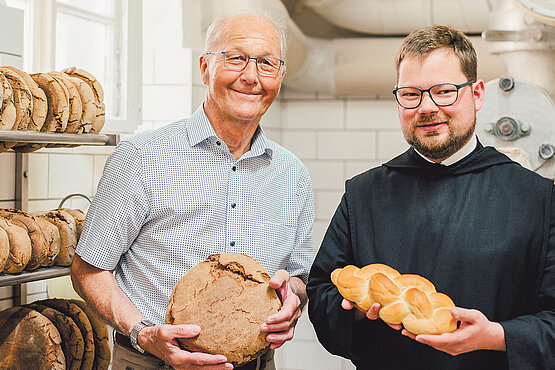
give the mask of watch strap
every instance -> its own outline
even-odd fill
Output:
[[[153,326],[157,325],[155,324],[149,320],[143,320],[133,326],[135,327],[133,327],[129,337],[130,337],[130,342],[133,347],[134,348],[141,353],[145,353],[145,351],[138,343],[138,335],[141,330],[146,327]]]

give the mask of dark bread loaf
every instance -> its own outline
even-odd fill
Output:
[[[25,270],[31,271],[45,265],[45,261],[48,256],[48,247],[41,228],[40,225],[34,217],[27,213],[16,209],[0,209],[0,216],[16,224],[25,228],[30,239],[32,249],[30,258],[25,268]]]
[[[269,287],[270,274],[255,260],[247,255],[229,253],[223,253],[212,255],[189,270],[179,281],[174,288],[167,309],[166,324],[195,324],[201,327],[201,333],[193,338],[179,339],[179,344],[189,351],[225,355],[228,361],[236,365],[240,365],[259,357],[268,350],[269,344],[266,340],[266,333],[260,331],[260,327],[269,316],[279,311],[281,304],[276,292]]]
[[[36,301],[35,304],[43,305],[57,310],[61,312],[72,319],[78,327],[83,338],[84,346],[83,356],[80,368],[84,370],[91,370],[93,365],[95,354],[93,331],[89,320],[84,311],[75,304],[65,299],[48,299],[46,300]]]
[[[24,306],[39,312],[50,320],[55,326],[59,332],[61,337],[61,345],[64,355],[66,363],[66,369],[71,370],[79,370],[81,366],[84,350],[84,340],[78,327],[70,317],[55,309],[40,304],[32,303]]]
[[[75,304],[81,308],[86,314],[90,321],[93,332],[95,350],[95,354],[93,366],[93,370],[103,370],[108,368],[111,360],[111,351],[109,345],[108,329],[106,324],[95,311],[91,309],[87,303],[81,300],[71,299],[70,302]]]
[[[4,229],[0,227],[0,274],[1,274],[4,267],[9,256],[9,254],[10,248],[8,235]]]
[[[34,216],[36,220],[40,226],[44,236],[47,249],[47,255],[42,266],[45,267],[50,267],[54,265],[58,254],[60,250],[60,244],[61,244],[59,228],[52,223],[46,218],[42,216]]]
[[[10,273],[18,273],[24,270],[31,257],[32,249],[31,242],[26,229],[24,226],[19,226],[8,220],[0,217],[0,227],[7,233],[10,245],[10,251],[9,256],[4,267],[3,272]]]
[[[61,338],[59,332],[51,321],[37,311],[24,307],[13,307],[0,312],[0,370],[26,369],[41,370],[62,370],[66,369],[64,355],[61,346]]]
[[[56,258],[55,264],[61,266],[70,266],[73,260],[77,242],[76,237],[76,230],[75,219],[68,213],[62,210],[53,210],[39,213],[34,213],[35,216],[42,217],[52,223],[58,228],[60,235],[60,250]]]

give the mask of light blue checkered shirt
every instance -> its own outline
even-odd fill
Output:
[[[154,131],[139,134],[120,143],[107,161],[96,195],[90,208],[76,252],[87,262],[101,269],[114,270],[116,279],[121,289],[145,316],[157,323],[163,323],[167,304],[174,286],[184,273],[212,253],[225,252],[244,253],[258,260],[272,276],[278,269],[286,269],[293,276],[299,276],[306,282],[313,255],[312,230],[314,211],[311,183],[307,169],[293,154],[267,138],[262,130],[258,129],[249,151],[236,161],[224,142],[217,137],[201,106],[191,118],[176,122]]]

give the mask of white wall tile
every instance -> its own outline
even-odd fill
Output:
[[[143,48],[142,53],[143,53],[142,58],[142,84],[154,84],[154,63],[155,55],[154,49],[148,48]]]
[[[285,100],[314,100],[317,98],[317,94],[313,92],[303,92],[292,89],[282,85],[282,87],[280,91],[280,96]],[[285,81],[287,81],[287,73],[284,80]]]
[[[191,85],[143,85],[143,119],[150,120],[167,120],[169,122],[178,120],[191,115]]]
[[[368,169],[380,166],[384,161],[376,160],[370,161],[348,161],[346,165],[346,179],[349,179],[355,176],[368,170]]]
[[[346,111],[346,127],[349,129],[395,129],[399,128],[399,122],[397,112],[397,104],[395,100],[369,100],[347,100],[345,109]]]
[[[205,99],[206,95],[206,87],[203,85],[199,86],[193,85],[192,90],[192,97],[191,102],[192,112],[196,111],[203,103]]]
[[[400,129],[393,131],[380,131],[378,134],[378,158],[381,159],[388,160],[393,158],[397,156],[407,150],[409,146],[404,137]]]
[[[282,127],[286,129],[342,129],[344,126],[343,100],[329,100],[324,101],[288,101],[281,103],[284,108]]]
[[[317,157],[320,159],[373,159],[376,155],[376,136],[374,132],[360,131],[320,131],[317,135]]]
[[[92,194],[94,157],[90,155],[72,155],[50,154],[49,159],[49,198],[62,198],[69,194],[74,193]]]
[[[316,218],[320,220],[330,220],[334,214],[340,202],[342,196],[344,192],[341,190],[318,190],[315,194],[315,200]]]
[[[281,103],[277,98],[269,108],[264,115],[261,120],[260,124],[264,129],[268,128],[281,129]]]
[[[330,219],[327,219],[323,220],[315,220],[313,227],[314,254],[316,255],[321,245],[326,232],[328,228],[330,223]]]
[[[0,200],[11,200],[15,199],[15,153],[11,152],[0,153]]]
[[[302,160],[305,159],[312,159],[316,158],[316,136],[315,131],[311,131],[287,130],[282,130],[282,145],[295,154],[299,158]]]
[[[154,84],[184,85],[188,85],[192,84],[192,49],[171,45],[173,46],[157,48],[154,54]]]
[[[49,154],[36,153],[29,155],[29,167],[28,190],[28,195],[30,199],[39,199],[48,197],[49,175]]]
[[[29,200],[29,204],[28,209],[29,212],[37,212],[55,209],[59,207],[58,206],[61,200],[61,198],[57,198],[59,199],[37,200]]]
[[[313,188],[314,190],[323,189],[331,189],[340,190],[344,188],[344,163],[340,161],[323,161],[307,160],[303,162],[308,168],[311,177]]]
[[[307,309],[302,314],[300,318],[299,318],[295,327],[294,337],[292,341],[293,342],[300,340],[313,340],[317,338],[315,334],[314,329],[308,317]]]
[[[13,300],[10,298],[6,299],[0,299],[0,311],[5,310],[5,309],[13,307]]]
[[[275,142],[279,144],[281,141],[282,133],[281,135],[281,130],[274,128],[266,128],[268,129],[264,129],[265,134],[268,139]]]
[[[0,208],[14,208],[15,206],[15,201],[4,201],[0,202]]]
[[[45,293],[46,291],[47,285],[47,281],[45,280],[38,280],[40,281],[35,281],[27,283],[27,294]]]

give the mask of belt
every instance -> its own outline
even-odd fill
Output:
[[[115,331],[115,341],[117,344],[144,356],[152,358],[159,360],[158,358],[151,354],[147,352],[142,354],[134,348],[131,344],[129,337],[119,332]],[[236,370],[252,370],[263,369],[267,363],[266,353],[259,358],[251,361],[239,367],[233,368]],[[260,361],[260,365],[258,368],[258,361]]]

